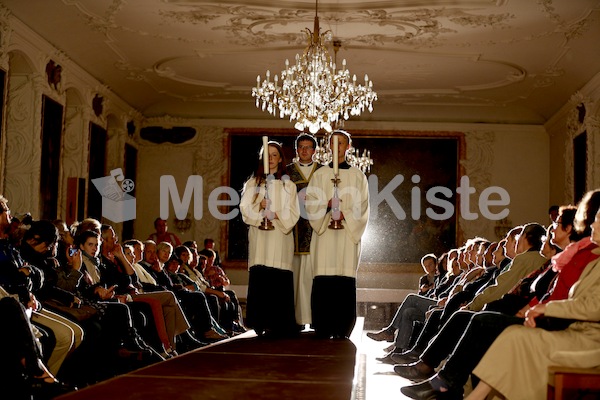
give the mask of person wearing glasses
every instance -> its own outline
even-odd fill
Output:
[[[286,172],[292,182],[296,184],[301,215],[293,230],[294,240],[294,252],[293,263],[295,298],[296,321],[301,330],[306,324],[312,324],[311,305],[311,294],[314,274],[310,260],[310,245],[313,230],[306,216],[304,201],[306,189],[314,173],[322,165],[313,161],[317,143],[315,137],[306,133],[301,133],[295,140],[296,157],[293,162],[287,165]]]

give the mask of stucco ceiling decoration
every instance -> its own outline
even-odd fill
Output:
[[[319,17],[324,26],[332,31],[327,44],[331,48],[333,39],[339,37],[332,32],[343,31],[343,49],[361,49],[368,52],[385,51],[398,51],[413,59],[415,52],[403,50],[401,46],[409,43],[416,47],[433,48],[441,46],[439,35],[459,32],[446,27],[442,20],[449,21],[462,26],[508,26],[502,22],[512,17],[507,14],[480,16],[470,14],[463,10],[436,10],[418,9],[406,11],[389,12],[385,10],[357,10],[356,15],[343,15],[338,12],[322,11]],[[213,23],[213,30],[226,32],[233,44],[241,46],[236,52],[246,52],[245,48],[253,45],[261,50],[252,50],[259,58],[267,51],[288,49],[293,50],[306,45],[306,37],[302,30],[307,26],[311,26],[314,16],[314,10],[281,9],[277,10],[261,9],[254,7],[220,7],[197,5],[192,12],[181,11],[162,14],[180,23]],[[229,56],[230,52],[207,52],[198,54],[199,58],[186,57],[163,60],[155,65],[155,71],[161,76],[181,82],[208,87],[219,87],[229,91],[233,85],[229,82],[211,82],[183,74],[202,70],[193,64],[202,63],[209,59],[216,63]],[[406,82],[426,79],[432,66],[451,58],[453,64],[464,62],[481,62],[477,56],[471,55],[418,53],[418,57],[428,57],[430,61],[417,70],[407,71],[401,79]],[[456,93],[467,90],[477,90],[509,84],[524,76],[524,71],[505,64],[508,70],[502,79],[491,82],[479,82],[473,85],[465,83],[450,91]],[[463,70],[468,66],[456,65],[456,69]],[[272,68],[283,67],[282,61]],[[444,89],[438,89],[438,93],[445,93]],[[489,63],[503,64],[499,62],[485,61]],[[212,13],[213,18],[206,17]]]
[[[405,0],[319,0],[319,17],[322,30],[332,30],[331,39],[342,40],[337,59],[345,59],[357,77],[367,73],[374,83],[379,99],[372,115],[363,117],[376,120],[469,121],[503,123],[543,123],[600,70],[600,55],[597,49],[597,39],[600,35],[600,0],[431,0],[427,1]],[[286,57],[291,60],[307,46],[303,28],[312,26],[315,10],[314,0],[279,1],[247,0],[213,2],[197,0],[67,0],[56,2],[41,0],[2,0],[3,6],[74,61],[147,117],[166,115],[185,118],[216,118],[234,114],[242,118],[268,118],[255,108],[250,92],[257,75],[269,70],[274,74],[283,70]]]

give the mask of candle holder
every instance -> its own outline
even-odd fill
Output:
[[[327,229],[339,230],[345,228],[342,224],[341,213],[339,209],[339,202],[340,200],[338,194],[338,184],[340,180],[337,173],[332,180],[334,187],[334,191],[332,200],[331,209],[332,213],[330,223]]]
[[[265,209],[265,215],[263,218],[263,220],[259,226],[258,229],[267,231],[274,230],[274,227],[272,221],[267,217],[266,212],[270,210],[268,190],[268,185],[269,179],[265,180],[265,195],[264,199],[267,200],[267,206]]]

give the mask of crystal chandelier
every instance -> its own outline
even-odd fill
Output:
[[[346,163],[359,169],[364,173],[369,173],[372,165],[373,165],[373,161],[370,156],[370,150],[364,149],[361,155],[359,150],[351,146],[349,150],[346,153]],[[318,143],[313,156],[313,161],[323,165],[327,165],[332,162],[332,152],[329,145],[331,134],[329,134],[317,140]]]
[[[325,35],[330,31],[320,34],[318,14],[318,0],[317,0],[313,33],[307,27],[304,31],[307,35],[308,45],[302,56],[296,55],[295,65],[291,66],[288,59],[285,63],[286,68],[281,73],[281,80],[276,74],[271,82],[270,70],[266,72],[266,79],[261,82],[261,76],[257,76],[257,86],[252,89],[252,95],[256,100],[256,107],[275,116],[277,112],[280,118],[289,117],[290,121],[296,121],[295,128],[301,131],[306,129],[315,135],[321,129],[330,132],[340,123],[352,116],[360,115],[366,107],[371,113],[373,101],[377,100],[377,94],[372,89],[373,83],[365,74],[364,85],[357,82],[356,75],[350,77],[350,73],[346,68],[346,59],[343,60],[341,69],[336,69],[336,64],[323,44]]]

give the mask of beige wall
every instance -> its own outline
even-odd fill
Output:
[[[73,138],[63,145],[61,180],[72,175],[86,178],[89,150],[87,146],[87,131],[90,121],[107,129],[110,138],[107,174],[123,160],[124,144],[129,143],[138,149],[138,174],[136,178],[137,218],[134,226],[136,238],[144,239],[153,231],[152,222],[159,212],[159,179],[161,175],[174,175],[181,197],[189,175],[201,175],[204,181],[203,204],[204,217],[199,221],[194,220],[189,231],[181,235],[183,239],[195,238],[198,242],[208,236],[221,240],[224,224],[210,215],[206,205],[210,190],[226,183],[228,169],[226,128],[290,128],[289,122],[267,117],[263,120],[175,120],[168,118],[146,119],[48,43],[22,26],[0,45],[0,66],[8,71],[10,85],[6,105],[0,156],[1,190],[11,196],[11,207],[16,212],[29,212],[38,217],[39,169],[39,125],[34,123],[41,114],[41,94],[45,94],[64,105],[67,111],[66,135]],[[374,121],[364,122],[348,121],[346,130],[433,131],[457,131],[465,134],[466,151],[461,163],[478,195],[483,188],[493,185],[506,189],[511,196],[509,224],[520,224],[532,221],[547,223],[547,206],[568,202],[572,197],[572,157],[569,145],[573,136],[584,130],[588,132],[588,188],[600,187],[600,74],[582,89],[544,126],[523,126],[443,123],[431,124]],[[192,126],[199,132],[194,139],[184,144],[152,144],[139,138],[139,127],[152,126]],[[466,238],[478,234],[495,240],[497,222],[484,220],[468,221],[461,219],[459,224]],[[63,67],[63,81],[56,87],[50,87],[45,80],[45,65],[51,58]],[[97,94],[104,98],[104,112],[96,116],[90,104]],[[576,121],[576,106],[584,103],[588,111],[585,121]],[[57,195],[61,201],[58,216],[65,215],[65,185]],[[127,133],[126,124],[133,120],[138,129],[131,138]],[[245,271],[232,271],[234,283],[245,280]],[[471,211],[476,211],[473,199]],[[23,119],[23,113],[32,118]]]
[[[477,125],[452,125],[420,124],[399,124],[375,123],[378,130],[443,131],[449,130],[464,132],[466,145],[465,159],[461,160],[476,192],[471,198],[470,211],[479,213],[477,199],[484,188],[490,186],[502,186],[511,196],[509,220],[514,224],[519,224],[536,221],[547,224],[547,217],[549,182],[548,165],[549,141],[544,129],[538,126],[508,126],[500,125],[481,127]],[[184,144],[153,144],[138,138],[139,160],[136,187],[138,217],[135,224],[136,237],[144,239],[153,231],[152,222],[159,212],[159,176],[164,175],[174,175],[181,199],[189,175],[201,175],[204,181],[203,194],[203,218],[199,221],[194,221],[192,204],[189,210],[193,222],[191,230],[179,236],[183,239],[194,239],[200,242],[207,236],[216,237],[218,247],[224,225],[211,216],[207,207],[207,199],[209,192],[227,181],[228,165],[225,128],[231,128],[230,121],[211,121],[210,127],[199,121],[179,121],[188,123],[198,131],[197,137]],[[418,276],[413,275],[416,268],[410,267],[411,274],[391,279],[389,270],[378,278],[359,275],[359,283],[371,287],[381,287],[382,283],[389,287],[410,287]],[[496,222],[481,217],[473,221],[460,220],[466,238],[477,235],[496,240]],[[248,276],[243,269],[229,271],[235,284],[244,284]],[[247,127],[257,128],[262,127],[257,121],[236,121],[236,125],[247,123]],[[174,231],[172,208],[169,222],[170,230]],[[363,138],[360,145],[368,148],[368,142]],[[356,123],[354,129],[367,129]],[[352,132],[352,126],[347,126],[348,131]],[[417,266],[416,273],[421,273]],[[380,272],[370,271],[376,275]]]
[[[509,131],[496,135],[494,143],[494,162],[491,170],[492,184],[505,188],[509,192],[511,199],[510,213],[508,218],[516,225],[532,222],[538,222],[545,225],[549,222],[547,210],[549,206],[548,201],[549,179],[548,167],[549,159],[549,139],[542,127],[534,127],[526,128],[516,127]]]

